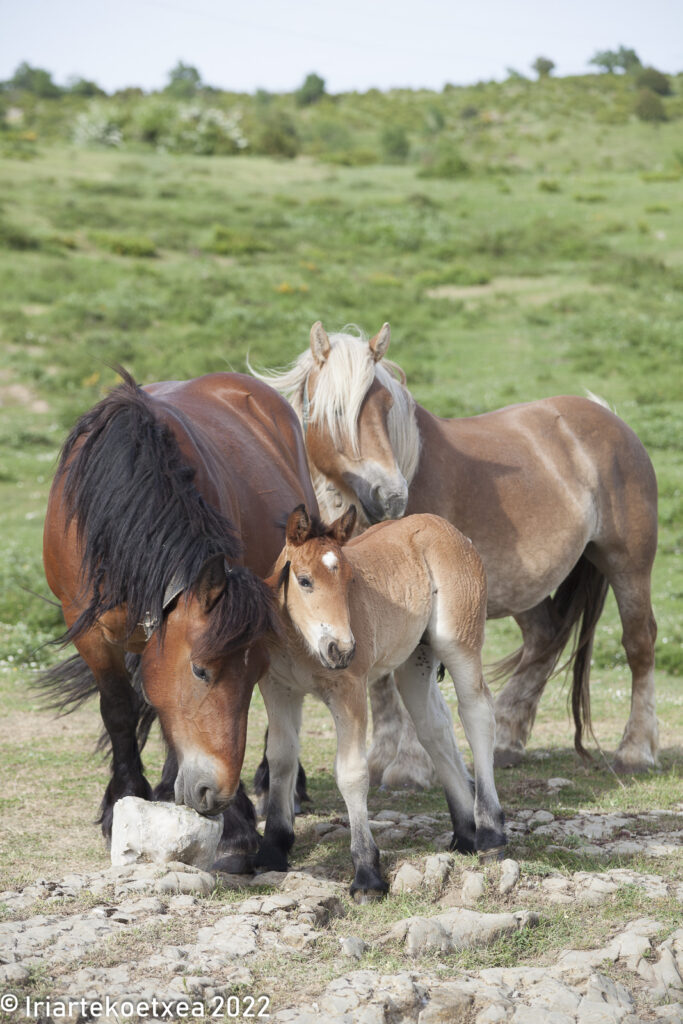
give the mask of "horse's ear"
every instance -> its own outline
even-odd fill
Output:
[[[332,535],[339,545],[342,546],[347,542],[353,532],[356,522],[357,514],[356,505],[351,505],[346,512],[341,515],[331,526]]]
[[[380,331],[369,341],[369,345],[374,361],[379,362],[387,352],[390,342],[390,324],[385,322]]]
[[[225,559],[223,554],[218,554],[207,560],[202,567],[196,582],[193,588],[204,613],[208,614],[214,606],[226,588],[227,580]]]
[[[325,331],[320,321],[316,321],[311,328],[310,337],[310,347],[315,360],[318,365],[322,365],[328,358],[331,348],[329,337]]]
[[[305,506],[306,505],[302,504],[295,508],[288,518],[286,528],[286,539],[287,543],[293,546],[300,546],[308,539],[311,529],[311,521]]]

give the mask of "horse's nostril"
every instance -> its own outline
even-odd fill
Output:
[[[331,663],[337,663],[339,659],[339,654],[340,654],[338,646],[335,642],[331,642],[328,647],[328,657]]]
[[[209,813],[213,808],[215,803],[213,790],[207,786],[200,786],[197,790],[197,809],[203,813]]]

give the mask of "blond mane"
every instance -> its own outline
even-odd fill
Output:
[[[375,378],[389,391],[393,399],[387,422],[390,443],[400,470],[409,485],[416,472],[420,453],[420,437],[415,415],[415,401],[405,385],[405,375],[398,365],[385,359],[375,363],[365,334],[358,329],[358,335],[339,333],[329,335],[331,350],[320,370],[308,412],[308,422],[324,425],[336,447],[349,444],[355,456],[360,455],[358,444],[358,418],[363,401]],[[317,365],[308,347],[288,368],[258,372],[246,361],[250,371],[254,376],[278,390],[289,401],[303,426],[304,391],[309,375]]]

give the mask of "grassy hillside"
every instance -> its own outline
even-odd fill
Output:
[[[386,319],[393,325],[392,356],[403,366],[417,400],[443,416],[468,415],[513,402],[588,388],[606,398],[639,434],[653,457],[661,490],[661,539],[653,590],[659,627],[659,695],[666,743],[681,735],[681,700],[672,677],[681,671],[681,366],[683,359],[683,204],[679,124],[644,125],[627,113],[632,94],[625,79],[603,77],[535,83],[515,82],[442,92],[349,95],[298,111],[291,98],[240,100],[245,133],[258,102],[287,107],[307,148],[325,121],[346,131],[342,152],[376,151],[383,124],[404,125],[412,148],[404,163],[345,166],[305,154],[286,161],[246,155],[205,157],[165,153],[132,141],[121,148],[80,148],[61,142],[18,138],[27,127],[5,131],[0,166],[0,499],[2,510],[0,578],[0,672],[7,709],[26,709],[26,665],[54,656],[39,646],[61,628],[58,612],[20,588],[46,593],[41,564],[42,516],[59,446],[75,418],[116,381],[109,364],[123,362],[141,381],[190,376],[221,368],[244,369],[247,351],[256,365],[284,365],[306,346],[311,323],[321,317],[329,331],[351,322],[373,332]],[[595,655],[596,696],[614,711],[617,733],[627,716],[630,687],[612,603],[599,629]],[[510,624],[490,628],[490,658],[510,649],[517,641]],[[48,125],[47,101],[40,101],[26,122]],[[430,152],[444,158],[438,177]],[[52,135],[68,137],[57,117]],[[680,97],[667,98],[673,118]]]

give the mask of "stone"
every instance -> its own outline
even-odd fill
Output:
[[[426,1007],[420,1011],[417,1024],[458,1024],[469,1020],[470,1009],[474,1001],[472,995],[464,992],[453,984],[443,984],[433,987]]]
[[[114,804],[111,849],[111,861],[114,866],[129,865],[139,861],[166,863],[173,861],[208,869],[214,862],[223,827],[222,817],[212,818],[203,817],[190,808],[165,802],[153,802],[134,797],[125,797]]]
[[[556,792],[563,788],[574,785],[571,781],[562,777],[555,777],[548,780],[547,785],[549,790]]]
[[[589,977],[586,989],[585,998],[587,1002],[602,1002],[630,1010],[634,1008],[635,1003],[632,995],[623,984],[615,982],[607,976],[596,972]]]
[[[498,886],[498,890],[501,895],[507,895],[516,885],[520,876],[520,868],[518,862],[512,859],[504,859],[501,864],[501,872]]]
[[[424,885],[439,889],[443,887],[451,872],[453,865],[453,858],[447,854],[441,853],[428,856],[425,862],[425,868],[423,881]]]
[[[472,906],[476,904],[477,900],[483,896],[485,889],[485,880],[482,873],[470,871],[464,871],[462,877],[463,882],[461,892],[462,903],[468,906]]]
[[[215,877],[207,872],[199,871],[191,873],[186,871],[171,871],[159,878],[154,885],[154,891],[161,893],[177,893],[203,895],[207,895],[212,892],[215,886]]]
[[[344,938],[340,939],[341,952],[343,956],[355,959],[360,959],[367,948],[367,944],[361,939],[354,936]]]
[[[391,893],[398,893],[417,891],[423,884],[423,874],[411,864],[406,862],[398,870],[391,884]]]
[[[546,825],[555,821],[555,816],[550,812],[543,810],[539,810],[534,812],[529,820],[529,824],[532,828],[538,825]]]

